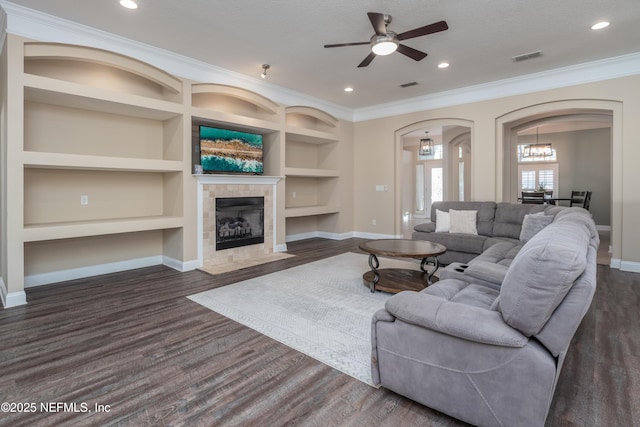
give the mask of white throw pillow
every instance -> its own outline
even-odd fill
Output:
[[[449,232],[450,228],[450,216],[449,212],[439,211],[441,210],[436,209],[436,232]]]
[[[450,219],[450,233],[457,233],[472,234],[477,235],[476,219],[477,215],[477,210],[457,210],[449,209]]]

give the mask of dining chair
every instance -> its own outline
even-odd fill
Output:
[[[583,204],[583,208],[587,210],[589,210],[590,202],[592,194],[592,191],[587,191],[585,197],[584,203]]]
[[[545,204],[545,191],[522,191],[522,204]]]
[[[582,207],[588,210],[590,205],[590,202],[592,191],[577,191],[575,190],[571,192],[571,197],[570,206],[575,206]]]

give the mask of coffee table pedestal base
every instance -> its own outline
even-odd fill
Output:
[[[363,274],[363,283],[373,291],[377,290],[392,293],[396,293],[407,290],[410,291],[420,291],[427,287],[427,281],[429,273],[416,270],[393,268],[384,268],[376,270],[379,278],[374,287],[372,285],[375,279],[375,273],[372,271],[368,271]]]

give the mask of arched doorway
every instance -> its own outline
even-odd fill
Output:
[[[497,150],[497,164],[502,166],[502,171],[496,171],[497,193],[505,201],[513,201],[517,200],[519,190],[518,183],[519,165],[516,152],[518,144],[527,130],[538,133],[540,129],[563,129],[570,125],[576,128],[597,127],[606,128],[608,138],[602,138],[604,143],[608,143],[606,150],[609,175],[598,181],[599,186],[606,177],[608,189],[600,189],[599,209],[606,209],[605,214],[598,212],[593,216],[596,221],[610,222],[602,226],[610,227],[611,255],[612,259],[619,259],[621,252],[621,208],[615,201],[621,198],[621,175],[622,119],[620,103],[613,101],[591,100],[568,100],[535,105],[511,112],[497,119],[497,147],[503,148]],[[571,186],[581,186],[585,180],[577,178],[573,180],[565,178],[565,188],[559,190],[570,195]],[[572,155],[584,155],[584,150],[574,143],[573,148],[565,150],[564,157]],[[590,173],[587,169],[581,173]],[[563,168],[559,160],[558,164]]]
[[[418,122],[395,131],[396,166],[395,171],[395,236],[406,236],[411,227],[412,220],[423,221],[429,216],[431,203],[438,200],[468,200],[472,192],[471,171],[473,166],[471,161],[472,137],[472,121],[458,119],[437,119]],[[420,140],[426,137],[426,131],[436,147],[432,156],[418,156]]]

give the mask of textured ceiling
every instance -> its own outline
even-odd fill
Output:
[[[171,51],[242,74],[258,77],[263,63],[272,64],[267,77],[270,83],[350,108],[360,108],[623,55],[640,52],[640,0],[482,0],[470,1],[380,0],[268,0],[237,0],[231,1],[197,0],[138,0],[140,7],[133,11],[122,8],[116,0],[10,0],[13,3]],[[401,32],[442,20],[447,20],[450,30],[409,40],[404,43],[429,54],[423,61],[416,62],[398,53],[376,58],[367,68],[356,68],[369,52],[368,45],[325,49],[323,44],[366,41],[374,34],[366,12],[386,13],[394,17],[389,29]],[[541,57],[521,62],[512,61],[512,56],[538,51],[542,51]],[[603,19],[610,21],[612,26],[598,32],[590,30],[591,24]],[[448,61],[452,66],[443,70],[436,68],[440,61]],[[416,81],[418,85],[402,89],[401,84]],[[353,86],[354,92],[344,93],[345,86]]]

